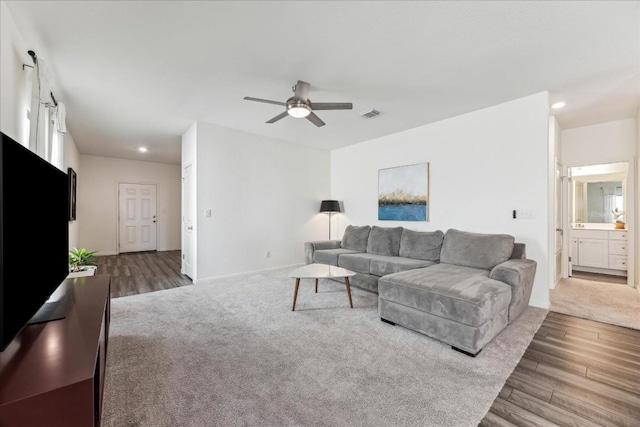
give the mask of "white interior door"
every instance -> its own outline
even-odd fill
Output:
[[[572,277],[573,263],[577,263],[577,253],[578,255],[577,240],[570,234],[575,221],[574,214],[575,216],[574,183],[572,176],[572,172],[571,168],[568,168],[567,173],[567,177],[568,183],[567,187],[568,191],[567,204],[567,214],[568,218],[567,225],[567,236],[572,246],[572,250],[568,259],[568,277]]]
[[[563,243],[562,213],[563,199],[562,170],[562,165],[560,162],[556,162],[556,174],[555,178],[556,182],[556,206],[555,229],[556,242],[555,243],[555,283],[557,284],[560,280],[562,276],[562,265]]]
[[[195,245],[193,229],[194,223],[194,204],[192,188],[192,165],[189,165],[184,168],[183,189],[183,250],[182,255],[183,273],[193,279],[193,263],[194,245]]]
[[[119,183],[119,253],[129,252],[157,250],[157,230],[156,197],[157,192],[156,185],[150,184],[141,184]]]

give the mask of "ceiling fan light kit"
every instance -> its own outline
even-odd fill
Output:
[[[295,118],[304,118],[308,116],[311,112],[311,108],[303,102],[295,101],[295,100],[287,103],[287,111],[289,115]]]
[[[280,120],[285,117],[290,116],[296,118],[306,118],[318,127],[326,125],[312,110],[344,110],[353,108],[352,103],[312,103],[308,98],[310,84],[299,80],[296,85],[292,87],[294,95],[285,102],[275,101],[251,97],[244,97],[245,100],[285,106],[286,110],[282,113],[266,122],[270,124]]]

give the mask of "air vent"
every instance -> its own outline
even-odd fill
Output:
[[[373,118],[377,117],[380,113],[380,112],[374,109],[371,109],[367,111],[361,113],[360,116],[364,118]]]

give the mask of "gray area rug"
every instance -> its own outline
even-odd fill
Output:
[[[551,311],[602,322],[636,329],[640,329],[640,293],[636,290],[625,285],[608,283],[572,278],[563,278],[554,289],[550,290]]]
[[[349,309],[344,284],[321,279],[318,294],[314,294],[313,280],[302,281],[295,313],[291,311],[294,280],[287,277],[290,268],[286,268],[216,280],[204,284],[113,299],[105,390],[103,426],[116,426],[476,426],[486,413],[548,312],[530,307],[498,336],[475,358],[468,357],[439,342],[401,327],[382,323],[377,314],[377,295],[353,287],[353,309]]]

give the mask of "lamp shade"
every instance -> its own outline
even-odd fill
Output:
[[[340,205],[338,201],[336,200],[322,200],[320,208],[320,212],[341,212]]]

